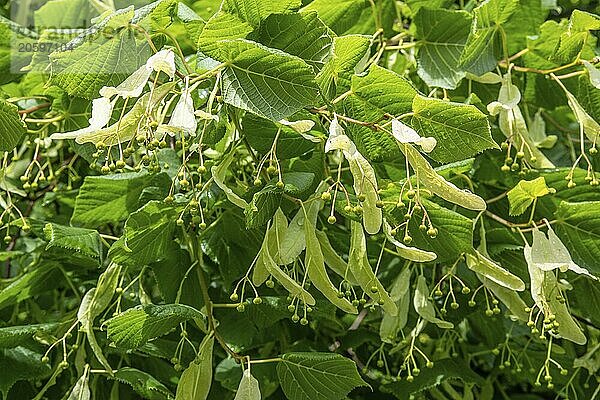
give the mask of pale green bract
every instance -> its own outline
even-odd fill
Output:
[[[493,116],[498,115],[499,119],[498,124],[503,134],[510,140],[514,142],[515,147],[520,149],[526,147],[527,151],[525,156],[529,163],[538,168],[555,168],[554,164],[535,146],[526,123],[519,106],[522,97],[520,91],[512,82],[512,75],[509,72],[502,77],[502,85],[499,92],[498,100],[489,104],[487,108],[489,113]]]
[[[394,245],[399,255],[409,260],[417,262],[429,262],[433,261],[438,257],[435,253],[408,246],[399,241],[391,235],[391,227],[387,221],[384,221],[383,225],[385,234],[388,241]]]
[[[533,248],[526,244],[524,248],[524,254],[528,267],[531,283],[531,294],[536,305],[546,316],[553,315],[559,324],[559,336],[578,344],[584,344],[588,341],[581,329],[577,324],[570,313],[565,302],[562,302],[557,299],[558,294],[563,291],[553,272],[549,271],[545,271],[533,262]]]
[[[525,284],[521,279],[476,250],[474,252],[465,254],[467,266],[479,275],[483,276],[501,286],[512,290],[519,291],[525,290]]]
[[[410,144],[407,143],[399,146],[407,158],[411,166],[414,170],[418,180],[424,187],[443,199],[468,209],[480,211],[486,209],[486,204],[484,200],[476,194],[460,189],[437,173],[428,161]]]
[[[235,157],[235,153],[232,151],[226,155],[219,165],[211,167],[212,176],[215,182],[225,193],[229,201],[240,208],[245,209],[248,207],[248,203],[238,195],[230,188],[226,185],[225,180],[228,169]]]
[[[349,137],[344,134],[344,131],[339,122],[336,115],[331,123],[329,130],[329,137],[325,146],[325,151],[341,150],[345,157],[348,161],[354,181],[354,189],[357,195],[364,195],[366,200],[362,203],[363,209],[363,223],[366,231],[370,234],[375,234],[379,232],[382,222],[382,210],[375,204],[379,201],[377,179],[373,167],[356,148],[356,147]]]
[[[414,308],[418,315],[428,322],[436,324],[439,328],[448,329],[453,329],[454,324],[436,317],[434,305],[429,299],[429,289],[427,285],[426,278],[421,274],[417,279],[417,282],[413,302]]]
[[[244,371],[237,391],[234,400],[261,400],[261,394],[258,380],[251,375],[249,368]]]
[[[396,305],[388,293],[374,273],[370,266],[367,254],[366,241],[362,225],[359,222],[351,221],[351,233],[350,252],[349,256],[348,267],[364,292],[376,302],[380,302],[385,312],[393,316],[397,315],[398,309]]]
[[[91,398],[91,394],[89,386],[89,368],[85,368],[84,372],[81,376],[77,381],[70,394],[67,400],[88,400]]]
[[[200,345],[198,353],[196,357],[183,372],[177,386],[176,396],[175,400],[206,400],[209,393],[212,381],[213,371],[212,360],[213,356],[214,336],[210,334],[205,337]]]
[[[391,287],[390,296],[395,303],[398,309],[398,313],[395,317],[387,313],[384,313],[381,323],[379,333],[383,342],[393,343],[399,332],[407,325],[409,308],[411,302],[410,293],[410,287],[412,271],[411,268],[404,268],[402,272],[397,276]]]
[[[531,261],[540,269],[544,271],[552,271],[558,269],[562,272],[569,270],[578,274],[585,275],[595,280],[598,278],[590,274],[588,270],[577,265],[572,259],[569,251],[556,234],[550,225],[547,232],[547,236],[538,229],[534,229],[533,234],[533,239]]]
[[[306,249],[305,264],[308,276],[315,287],[334,305],[347,313],[356,314],[358,313],[357,309],[346,298],[338,296],[339,292],[333,284],[330,279],[325,268],[324,257],[316,233],[316,228],[307,217],[304,222],[304,226],[306,241]]]

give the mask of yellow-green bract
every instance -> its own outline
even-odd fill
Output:
[[[362,225],[356,221],[351,221],[351,241],[348,267],[365,293],[376,303],[380,303],[386,313],[393,315],[397,315],[398,310],[396,305],[388,293],[374,273],[368,261],[365,237]]]
[[[212,362],[214,339],[213,335],[210,334],[205,337],[200,345],[199,351],[196,357],[183,372],[177,386],[176,396],[176,400],[206,400],[208,396],[212,382],[213,368]]]
[[[553,272],[548,272],[541,269],[532,261],[532,249],[527,243],[524,248],[524,254],[528,267],[531,283],[531,294],[536,305],[543,313],[545,316],[554,315],[556,321],[560,324],[558,330],[559,336],[578,344],[585,344],[587,339],[571,315],[567,307],[566,302],[561,302],[557,297],[561,292],[560,285]]]
[[[261,400],[261,394],[258,380],[252,376],[249,369],[245,369],[237,391],[234,400]]]
[[[321,249],[318,239],[315,232],[316,228],[308,218],[304,222],[306,241],[306,251],[305,266],[307,270],[308,276],[315,287],[333,304],[347,313],[357,314],[357,310],[355,306],[351,304],[349,300],[344,297],[340,298],[338,296],[339,291],[335,287],[331,281],[325,268],[324,258]]]
[[[399,146],[407,158],[411,166],[415,171],[418,180],[424,187],[443,199],[450,202],[471,210],[481,211],[486,209],[486,202],[479,196],[470,192],[460,189],[453,184],[447,181],[440,175],[435,170],[427,160],[410,144],[404,144]]]
[[[499,285],[513,290],[520,291],[525,290],[525,284],[521,279],[504,268],[497,264],[487,257],[475,250],[474,252],[465,254],[467,266],[473,271],[489,279]]]
[[[225,184],[225,178],[229,167],[233,161],[235,157],[235,152],[231,151],[230,153],[226,155],[219,165],[211,167],[211,171],[212,175],[214,181],[220,189],[224,191],[229,201],[241,208],[245,210],[248,205],[248,203],[234,192],[234,191]]]
[[[395,302],[398,309],[398,314],[395,316],[385,313],[381,322],[380,329],[380,336],[383,342],[392,343],[400,330],[404,328],[407,322],[410,303],[410,284],[412,271],[410,267],[407,267],[399,274],[392,285],[390,295],[393,301]]]
[[[427,285],[426,278],[421,274],[417,279],[417,283],[414,298],[414,307],[416,312],[426,321],[436,324],[440,328],[447,329],[451,329],[455,326],[451,322],[442,320],[436,317],[434,305],[429,299],[429,289]]]

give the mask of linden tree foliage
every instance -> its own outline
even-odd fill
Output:
[[[43,0],[0,1],[0,228],[4,246],[0,251],[0,399],[222,400],[563,399],[600,399],[600,160],[597,149],[600,133],[600,6],[589,0],[203,0],[197,1]]]

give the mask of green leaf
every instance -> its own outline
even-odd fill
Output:
[[[319,86],[323,94],[331,100],[350,89],[352,75],[359,73],[365,68],[365,63],[367,59],[372,41],[370,37],[362,35],[348,35],[334,38],[331,50],[331,56],[322,69],[316,79]]]
[[[0,391],[3,395],[3,399],[7,399],[8,393],[15,383],[24,380],[34,380],[43,379],[49,376],[52,371],[51,366],[40,362],[42,354],[25,347],[16,347],[12,349],[0,349],[0,367],[4,371],[0,376]]]
[[[333,33],[317,16],[317,12],[308,12],[299,14],[272,14],[261,24],[259,34],[260,42],[268,47],[278,49],[302,59],[317,70],[321,70],[326,60],[329,56],[333,40]]]
[[[514,216],[523,214],[536,199],[551,193],[547,185],[544,177],[540,177],[530,181],[521,180],[514,188],[507,193],[510,206],[509,214]]]
[[[411,82],[397,74],[385,68],[373,64],[365,75],[358,75],[352,76],[352,96],[349,98],[355,98],[366,104],[365,109],[370,110],[377,111],[381,114],[387,113],[392,115],[397,116],[410,112],[413,107],[413,102],[417,93]]]
[[[182,322],[195,319],[203,320],[204,316],[198,311],[192,307],[180,304],[156,305],[151,304],[143,306],[139,306],[130,309],[117,316],[110,319],[104,323],[107,327],[108,338],[113,341],[120,348],[132,350],[140,347],[150,340],[164,335],[168,333],[178,326]]]
[[[465,383],[476,384],[480,386],[484,383],[483,379],[469,368],[469,366],[460,361],[453,359],[443,359],[434,362],[433,368],[429,369],[422,369],[420,374],[414,378],[413,382],[409,382],[405,379],[393,383],[387,384],[382,387],[383,391],[394,394],[394,396],[401,400],[408,400],[412,394],[418,393],[437,386],[445,382],[459,380]]]
[[[552,55],[551,60],[563,64],[570,63],[579,57],[590,34],[590,31],[595,31],[600,29],[600,18],[596,15],[580,10],[574,10],[570,17],[567,31],[561,34],[559,42]]]
[[[242,130],[251,146],[256,150],[263,154],[268,153],[272,149],[276,138],[275,152],[277,156],[282,159],[288,159],[300,156],[315,148],[315,143],[308,140],[291,128],[268,120],[251,114],[244,116]]]
[[[470,35],[460,59],[460,65],[466,70],[478,76],[490,71],[496,66],[498,55],[501,45],[501,37],[500,32],[502,26],[516,10],[519,4],[519,0],[487,0],[473,10],[474,16]]]
[[[240,277],[246,272],[248,267],[252,262],[261,246],[262,238],[262,232],[253,229],[245,230],[245,220],[244,216],[241,212],[230,209],[223,213],[217,221],[209,226],[202,234],[200,245],[209,258],[219,266],[219,270],[223,279],[227,285]]]
[[[312,68],[301,59],[287,54],[279,50],[269,48],[257,43],[243,39],[219,41],[219,45],[224,57],[218,60],[226,63],[222,76],[222,86],[223,98],[225,102],[239,108],[246,110],[274,121],[278,121],[295,113],[305,106],[312,103],[317,94],[317,89]]]
[[[31,341],[33,341],[35,335],[47,333],[51,332],[60,325],[56,323],[46,323],[42,324],[34,324],[18,326],[11,326],[0,328],[0,348],[14,348],[18,346],[26,344]]]
[[[53,72],[51,76],[51,82],[67,91],[68,95],[92,99],[98,97],[99,90],[104,86],[116,86],[139,67],[142,59],[146,58],[150,55],[148,45],[138,46],[133,31],[129,29],[123,29],[115,36],[107,39],[103,34],[85,41],[84,43],[70,51],[56,52],[50,55]]]
[[[44,233],[48,242],[46,250],[57,247],[61,248],[82,254],[88,257],[95,258],[101,260],[103,250],[99,233],[95,230],[65,226],[52,223],[47,223],[44,228]]]
[[[498,149],[499,145],[491,138],[491,129],[487,117],[479,110],[475,106],[449,102],[443,100],[421,96],[415,96],[413,104],[414,115],[411,120],[412,127],[423,135],[434,137],[437,141],[437,145],[430,155],[434,160],[445,163],[463,160],[487,149]]]
[[[53,0],[46,3],[35,11],[33,13],[36,28],[37,27],[51,27],[54,29],[67,29],[84,28],[83,24],[87,24],[93,12],[89,2],[85,0]]]
[[[348,116],[364,122],[379,122],[385,114],[397,116],[410,112],[417,92],[410,82],[391,71],[373,64],[366,75],[352,77],[352,94],[344,99],[343,106]],[[347,127],[347,131],[360,152],[369,160],[378,161],[396,159],[399,153],[397,141],[390,135],[375,131],[371,128],[349,123]]]
[[[416,26],[416,37],[422,41],[418,54],[418,73],[427,85],[449,89],[455,89],[461,80],[465,77],[465,73],[459,66],[460,56],[464,48],[469,35],[472,17],[464,11],[455,11],[439,9],[420,8],[413,21]]]
[[[350,391],[357,387],[368,386],[359,375],[354,362],[338,354],[326,353],[289,353],[283,355],[277,366],[277,372],[283,391],[289,400],[340,400],[346,397]]]
[[[303,12],[312,11],[316,11],[320,19],[336,33],[341,34],[349,30],[354,25],[361,15],[364,9],[368,7],[368,2],[364,0],[314,0],[302,9]]]
[[[90,176],[86,177],[77,197],[71,223],[77,225],[93,228],[109,223],[116,224],[126,219],[132,213],[138,209],[139,199],[144,189],[152,185],[152,176],[145,173],[125,173],[108,176]]]
[[[2,99],[0,99],[0,152],[7,151],[12,151],[21,141],[26,132],[26,128],[24,123],[21,120],[18,113],[17,114],[18,108],[14,105],[9,103]]]
[[[265,225],[273,217],[281,202],[283,190],[272,185],[268,185],[260,191],[254,195],[252,200],[245,211],[247,228],[257,228]]]
[[[222,9],[227,12],[235,14],[255,28],[267,17],[272,14],[277,14],[290,13],[297,9],[301,6],[301,0],[225,0],[222,5]]]
[[[414,214],[409,223],[409,228],[413,241],[411,244],[421,249],[433,252],[438,256],[435,261],[439,263],[454,260],[463,253],[471,250],[473,243],[473,222],[468,218],[456,212],[442,207],[434,203],[427,201],[423,201],[423,204],[431,221],[432,225],[438,229],[438,235],[434,238],[430,238],[426,233],[419,229],[423,216],[421,212]]]
[[[548,17],[552,6],[549,6],[545,0],[520,0],[518,8],[511,16],[507,22],[502,25],[507,37],[507,45],[509,54],[513,54],[527,47],[527,43],[528,37],[532,37],[540,34],[540,27]]]
[[[246,38],[253,30],[252,26],[242,20],[237,16],[233,14],[225,12],[218,12],[211,17],[204,26],[198,38],[197,42],[198,48],[202,54],[215,58],[220,58],[223,54],[220,47],[219,42],[223,40],[230,40]]]
[[[51,290],[60,285],[63,281],[64,277],[58,265],[50,262],[46,262],[19,277],[6,287],[0,290],[0,309],[19,303],[25,300]]]
[[[439,9],[446,8],[450,1],[451,0],[407,0],[406,3],[409,7],[413,14],[415,14],[421,10],[422,8],[426,7],[430,9]]]
[[[176,400],[206,400],[208,396],[212,382],[213,370],[212,362],[213,354],[214,337],[211,335],[206,335],[201,344],[197,357],[189,364],[188,368],[184,370],[177,386]]]
[[[177,211],[174,207],[168,206],[159,201],[151,201],[145,206],[129,216],[125,225],[123,239],[115,243],[110,249],[109,256],[115,262],[121,264],[133,264],[137,266],[149,264],[158,261],[163,258],[172,241],[178,215]]]
[[[234,400],[261,400],[261,395],[258,380],[251,375],[249,369],[246,369],[244,372],[237,391]]]
[[[600,201],[593,201],[577,203],[571,203],[564,201],[560,203],[555,215],[557,222],[555,225],[556,233],[570,251],[575,262],[582,267],[586,268],[595,275],[600,275],[600,268],[598,262],[600,258],[600,215],[597,210],[600,205]]]
[[[123,367],[116,371],[113,378],[119,382],[127,384],[133,388],[135,392],[139,394],[142,398],[152,400],[163,400],[172,399],[173,396],[169,389],[151,375],[143,371],[129,367]]]

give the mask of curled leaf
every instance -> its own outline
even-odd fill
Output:
[[[416,144],[420,146],[424,152],[429,153],[434,150],[437,144],[437,140],[433,137],[422,137],[413,129],[404,124],[396,119],[392,119],[392,133],[395,139],[399,141],[401,144],[412,143]]]
[[[152,112],[169,92],[173,89],[174,83],[168,83],[155,88],[153,92],[147,93],[140,97],[130,111],[125,114],[121,119],[109,127],[79,134],[75,139],[78,144],[89,143],[97,144],[102,143],[109,147],[117,144],[126,142],[134,138],[138,133],[141,127],[143,127],[148,118],[148,111]]]
[[[544,177],[539,177],[531,181],[522,180],[512,189],[507,194],[510,207],[509,211],[511,215],[522,215],[536,199],[551,193],[553,192],[548,188]]]
[[[595,88],[600,89],[600,70],[599,70],[592,64],[589,61],[585,60],[581,60],[582,63],[586,68],[589,74],[589,77],[590,81]]]
[[[55,133],[50,136],[51,139],[74,139],[81,135],[92,133],[105,127],[109,123],[113,110],[113,105],[110,100],[110,99],[103,97],[92,100],[92,114],[89,120],[89,126],[76,131],[68,132]]]

